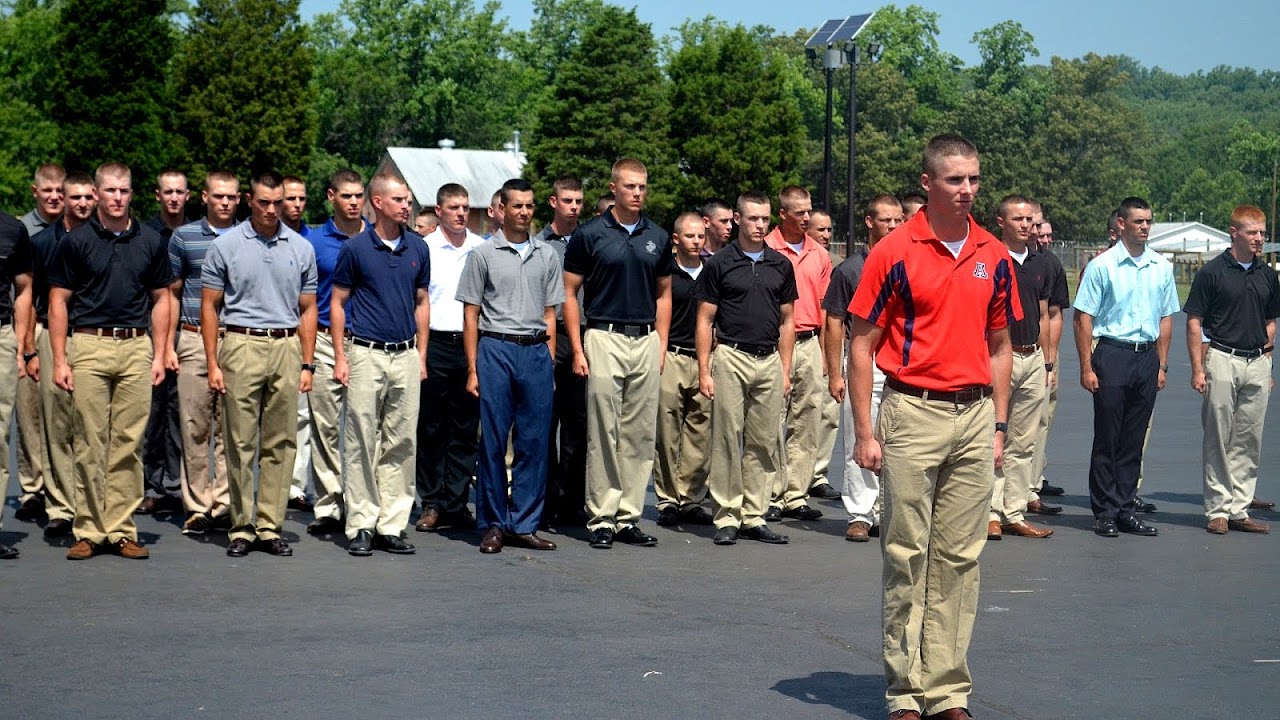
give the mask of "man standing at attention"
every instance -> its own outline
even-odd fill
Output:
[[[1142,522],[1134,514],[1144,438],[1159,390],[1165,386],[1173,315],[1180,309],[1170,262],[1145,246],[1154,215],[1148,203],[1139,197],[1128,197],[1119,206],[1120,243],[1094,258],[1086,268],[1075,300],[1075,337],[1080,360],[1081,385],[1093,394],[1094,434],[1089,473],[1090,500],[1095,519],[1093,531],[1102,537],[1115,537],[1121,532],[1142,536],[1156,536],[1157,529]]]
[[[926,208],[885,238],[870,252],[849,312],[854,316],[848,385],[855,423],[855,454],[859,466],[882,473],[884,517],[882,522],[884,657],[889,715],[894,720],[919,720],[922,714],[938,720],[962,720],[971,716],[965,707],[973,686],[966,657],[976,615],[979,586],[978,558],[986,542],[986,520],[992,489],[992,470],[1002,462],[1011,366],[1008,323],[1021,318],[1008,251],[969,215],[980,181],[978,151],[968,140],[952,134],[931,138],[924,151],[922,186],[929,196]],[[875,426],[870,414],[873,361],[886,373],[885,391]]]
[[[638,526],[654,463],[660,375],[670,322],[672,257],[669,234],[642,214],[647,193],[647,170],[641,161],[626,157],[613,164],[610,186],[616,204],[596,221],[579,228],[569,242],[564,261],[564,318],[574,356],[574,372],[587,378],[588,416],[587,506],[592,548],[609,549],[615,541],[638,546],[656,546],[657,540]],[[585,307],[580,309],[577,297],[579,286],[585,289]],[[587,329],[584,337],[579,324],[584,309]]]
[[[227,556],[242,557],[255,548],[276,556],[291,556],[293,551],[281,535],[296,447],[297,394],[310,391],[315,368],[313,361],[316,332],[316,262],[312,246],[280,221],[284,199],[283,177],[269,170],[250,181],[250,218],[213,240],[202,267],[202,331],[211,389],[223,394],[224,431],[230,489],[231,526]],[[227,331],[219,348],[219,311]],[[258,463],[256,504],[254,461]]]
[[[132,189],[130,169],[120,163],[107,163],[98,168],[94,177],[98,203],[95,216],[65,237],[50,276],[49,326],[56,384],[73,395],[75,428],[76,514],[72,529],[76,542],[68,552],[67,559],[84,560],[105,549],[130,559],[146,559],[150,553],[137,543],[137,532],[132,515],[144,497],[140,449],[150,407],[151,389],[164,380],[164,364],[169,342],[169,286],[173,279],[165,242],[156,231],[132,218],[129,212]]]
[[[1033,224],[1032,236],[1037,240],[1038,248],[1033,245],[1032,249],[1040,254],[1050,265],[1050,295],[1048,301],[1048,343],[1043,349],[1048,385],[1045,410],[1042,414],[1035,442],[1032,473],[1033,481],[1026,512],[1045,515],[1055,515],[1062,512],[1061,506],[1053,506],[1042,501],[1042,496],[1062,496],[1065,489],[1048,483],[1044,476],[1044,471],[1047,464],[1047,443],[1057,408],[1059,388],[1059,351],[1064,322],[1062,313],[1070,304],[1065,270],[1061,262],[1052,251],[1053,231],[1051,224],[1043,219],[1039,204],[1033,200],[1033,206],[1042,220],[1038,228]]]
[[[347,387],[347,414],[345,436],[345,499],[348,552],[354,556],[369,556],[374,547],[394,554],[412,554],[416,549],[402,538],[414,503],[415,440],[422,383],[427,377],[431,260],[423,239],[407,229],[412,198],[406,183],[396,175],[380,174],[373,177],[368,188],[375,217],[374,226],[343,245],[333,277],[331,328],[336,354],[334,378]],[[350,347],[343,341],[350,327]]]
[[[822,415],[818,425],[814,473],[809,497],[821,498],[838,498],[842,495],[830,485],[829,471],[840,421],[841,404],[824,388],[821,394]],[[824,210],[814,210],[811,214],[807,235],[826,251],[831,262],[833,275],[835,267],[844,260],[830,248],[833,231],[833,222],[829,213]],[[827,311],[824,304],[823,311],[823,324],[819,336],[821,348],[824,354],[823,375],[827,375],[825,360],[825,334]],[[844,334],[841,330],[840,345],[844,344]]]
[[[712,199],[702,205],[700,211],[705,229],[705,240],[701,253],[704,257],[712,255],[725,247],[732,240],[733,220],[733,211],[725,202],[718,199]]]
[[[34,347],[28,347],[29,338],[35,337],[30,324],[32,317],[32,282],[33,260],[32,244],[26,229],[18,219],[5,213],[0,213],[0,306],[0,425],[5,431],[5,437],[0,440],[0,456],[8,466],[8,439],[9,417],[13,408],[18,381],[25,376],[29,361],[35,354]],[[0,559],[13,559],[19,555],[16,549],[0,543]]]
[[[1187,315],[1187,345],[1191,363],[1191,386],[1204,396],[1202,411],[1203,432],[1204,502],[1208,533],[1222,535],[1231,530],[1250,533],[1269,533],[1269,526],[1249,517],[1248,511],[1254,498],[1266,410],[1271,387],[1272,358],[1276,332],[1276,317],[1280,315],[1280,282],[1275,271],[1261,258],[1266,234],[1266,217],[1258,207],[1243,204],[1233,211],[1229,228],[1232,246],[1202,267],[1196,274],[1185,308]]]

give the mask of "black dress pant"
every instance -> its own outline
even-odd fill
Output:
[[[567,335],[559,333],[556,340],[555,391],[551,429],[548,438],[549,442],[546,505],[544,516],[549,519],[559,517],[566,521],[577,520],[574,515],[585,512],[585,468],[587,444],[586,378],[576,375],[573,371],[572,351]]]
[[[1099,390],[1093,394],[1094,416],[1094,434],[1089,475],[1090,499],[1094,515],[1099,518],[1127,517],[1133,514],[1139,474],[1141,469],[1144,436],[1156,400],[1159,365],[1158,355],[1153,345],[1137,353],[1131,348],[1099,342],[1093,352],[1092,364],[1099,381]]]
[[[181,475],[182,453],[176,372],[167,371],[161,384],[152,388],[150,415],[144,433],[142,448],[145,495],[149,497],[168,497],[181,500]]]
[[[465,510],[471,481],[476,471],[478,445],[479,399],[466,391],[468,369],[460,334],[432,332],[427,351],[428,377],[422,382],[416,457],[416,486],[424,508],[431,507],[446,514]]]

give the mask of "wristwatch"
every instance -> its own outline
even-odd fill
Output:
[[[1159,366],[1160,371],[1168,372],[1169,369],[1169,365],[1165,364],[1163,364]]]
[[[30,362],[32,359],[37,357],[38,353],[34,352],[29,353],[24,353],[23,358],[24,362]]]
[[[1055,363],[1051,362],[1046,362],[1044,365],[1046,371],[1050,372],[1054,371]]]
[[[308,371],[314,374],[317,365],[313,364],[304,363],[300,366],[302,370]]]
[[[1007,422],[1001,422],[997,421],[995,424],[995,432],[1002,432],[1006,434],[1008,433],[1008,426]]]

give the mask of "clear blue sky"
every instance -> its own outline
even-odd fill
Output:
[[[1041,57],[1035,62],[1047,63],[1051,56],[1078,57],[1088,52],[1128,54],[1148,66],[1157,66],[1179,74],[1225,65],[1280,70],[1280,46],[1275,35],[1280,27],[1280,3],[1275,0],[1224,0],[1214,3],[1173,0],[1138,2],[1131,0],[1079,0],[1051,3],[1040,0],[973,0],[945,2],[917,0],[917,4],[941,14],[939,43],[971,65],[978,58],[970,40],[974,32],[1006,19],[1018,20],[1035,38]],[[711,15],[729,22],[769,25],[780,31],[819,26],[824,19],[874,10],[879,5],[820,2],[816,0],[703,0],[693,3],[670,0],[621,1],[614,4],[637,7],[639,15],[660,37],[691,16]],[[501,2],[513,28],[526,28],[532,15],[531,3],[514,0]],[[301,0],[303,17],[336,9],[339,0]],[[898,2],[900,8],[912,3]]]

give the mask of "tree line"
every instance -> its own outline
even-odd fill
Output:
[[[732,201],[740,191],[797,182],[817,190],[821,177],[826,76],[806,59],[802,45],[812,28],[789,33],[702,17],[660,38],[631,11],[599,0],[534,0],[530,29],[510,29],[497,3],[466,0],[343,0],[336,11],[302,21],[296,0],[29,0],[0,1],[0,207],[25,211],[32,169],[44,161],[85,169],[110,158],[128,163],[142,179],[176,166],[196,180],[215,167],[241,175],[266,165],[307,179],[314,217],[323,216],[323,189],[329,174],[348,165],[368,174],[389,146],[433,146],[446,137],[462,148],[499,149],[519,130],[528,159],[527,174],[543,197],[556,174],[582,176],[589,198],[606,190],[608,166],[620,155],[638,156],[650,167],[651,212],[664,221],[712,196]],[[1148,196],[1159,219],[1199,219],[1222,228],[1235,204],[1250,201],[1271,212],[1280,142],[1280,72],[1224,67],[1183,76],[1144,66],[1128,56],[1092,54],[1040,63],[1033,36],[1015,21],[1000,21],[972,36],[981,60],[971,67],[938,47],[939,14],[914,5],[882,7],[858,41],[881,46],[858,70],[857,202],[917,187],[923,142],[935,132],[960,132],[975,141],[983,155],[983,188],[976,214],[989,220],[1001,195],[1018,191],[1041,199],[1060,239],[1088,243],[1104,237],[1105,219],[1121,197]],[[846,217],[847,69],[835,81],[834,217]],[[135,183],[147,203],[149,179]]]

